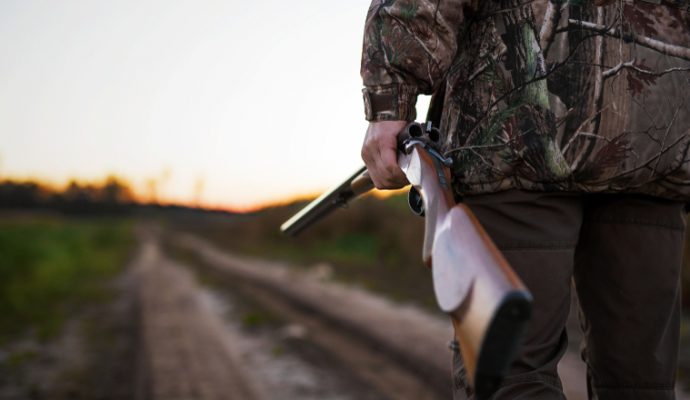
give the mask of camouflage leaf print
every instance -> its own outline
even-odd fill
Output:
[[[397,97],[383,119],[395,119],[395,115],[408,117],[418,94],[434,94],[433,104],[443,104],[439,122],[446,135],[443,148],[454,160],[454,186],[458,195],[482,194],[514,188],[546,191],[631,192],[690,201],[690,0],[374,0],[366,19],[361,72],[367,94],[393,93]]]

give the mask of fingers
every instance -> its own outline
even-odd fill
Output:
[[[403,187],[408,183],[405,175],[398,165],[397,158],[398,153],[397,148],[397,139],[393,139],[392,143],[386,143],[384,148],[382,148],[380,155],[380,168],[384,171],[385,175],[383,178],[385,180],[384,184],[388,190]]]
[[[364,161],[367,166],[370,176],[375,186],[379,189],[396,189],[405,186],[408,182],[404,174],[398,165],[397,160],[397,135],[408,123],[404,121],[384,121],[370,123],[369,127],[366,134],[361,154]]]

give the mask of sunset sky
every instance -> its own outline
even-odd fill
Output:
[[[359,70],[362,30],[369,0],[328,1],[318,0],[286,1],[198,1],[66,0],[62,1],[0,0],[0,151],[0,178],[34,178],[62,185],[70,179],[97,180],[113,173],[130,181],[141,196],[151,195],[154,181],[160,200],[193,203],[199,196],[203,205],[244,208],[318,192],[339,182],[361,165],[360,147],[366,124],[363,115]]]

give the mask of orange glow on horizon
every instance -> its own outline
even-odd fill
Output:
[[[134,184],[126,177],[115,174],[108,174],[100,178],[92,179],[73,177],[58,181],[53,179],[28,175],[24,176],[5,176],[0,178],[0,182],[33,183],[53,192],[60,192],[66,190],[70,184],[75,183],[80,186],[103,186],[110,180],[115,180],[123,185],[131,194],[134,201],[141,204],[158,204],[162,206],[180,206],[210,210],[224,211],[234,213],[247,213],[256,212],[264,209],[284,206],[299,202],[309,202],[321,195],[325,191],[315,191],[279,197],[275,199],[260,201],[244,205],[233,204],[229,201],[217,201],[201,198],[194,200],[175,199],[175,196],[155,196],[150,193],[145,193],[146,189]],[[373,196],[379,199],[383,199],[396,195],[406,193],[409,186],[395,190],[381,190],[375,189],[364,196]]]
[[[0,120],[3,139],[0,149],[0,179],[36,182],[57,193],[71,181],[96,187],[110,175],[128,184],[133,199],[139,202],[249,212],[314,197],[338,183],[362,163],[359,154],[366,127],[360,90],[361,28],[370,2],[354,1],[328,3],[307,1],[296,7],[279,7],[280,13],[265,13],[265,4],[254,1],[239,9],[230,2],[173,2],[163,9],[146,2],[97,2],[41,3],[40,7],[22,1],[1,6],[4,32],[17,40],[6,41],[2,74],[9,77],[0,98],[5,117]],[[417,101],[417,115],[426,115],[427,95]],[[271,88],[270,119],[261,105],[266,103],[266,88]],[[275,60],[281,60],[281,74],[275,74]],[[155,26],[150,24],[150,15],[161,15]],[[237,62],[237,53],[252,62]],[[375,192],[373,196],[384,197],[390,194]],[[334,124],[333,109],[339,114]]]

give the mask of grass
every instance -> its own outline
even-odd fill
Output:
[[[109,295],[103,284],[118,272],[125,262],[133,243],[131,223],[114,219],[66,219],[46,216],[31,218],[6,218],[0,222],[0,345],[6,342],[27,334],[33,334],[37,338],[43,340],[53,337],[60,329],[64,321],[79,304],[98,301]]]

